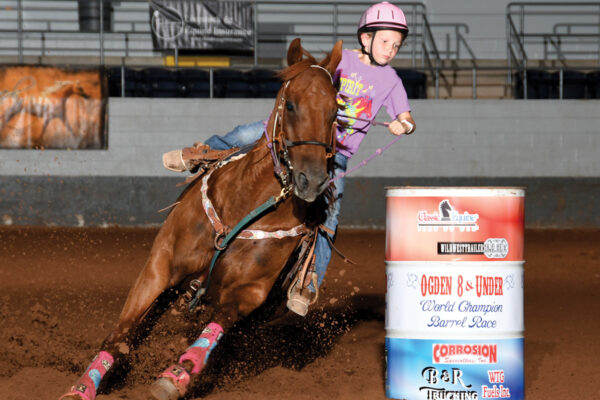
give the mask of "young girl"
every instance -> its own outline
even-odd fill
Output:
[[[344,123],[337,126],[337,152],[334,159],[333,177],[346,172],[348,161],[358,149],[379,109],[384,105],[392,120],[387,128],[394,135],[408,134],[414,131],[415,123],[411,115],[406,93],[401,80],[389,63],[396,55],[408,33],[405,16],[401,9],[387,2],[381,2],[369,7],[362,15],[357,32],[361,50],[344,50],[334,78],[339,88],[337,102],[345,107],[339,113],[339,117]],[[344,177],[334,180],[334,205],[328,209],[327,218],[324,224],[330,232],[320,232],[315,249],[317,281],[320,287],[332,254],[326,235],[333,239],[337,228],[341,202],[344,190]],[[263,121],[239,126],[224,136],[214,136],[208,139],[205,144],[216,150],[221,150],[248,145],[260,139],[265,127]],[[183,160],[180,149],[164,154],[163,161],[166,168],[177,171],[186,171],[194,166],[188,162]],[[308,309],[311,295],[303,291],[288,301],[288,307],[300,315],[305,315]],[[315,291],[311,283],[310,290]]]

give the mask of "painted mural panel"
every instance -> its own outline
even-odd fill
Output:
[[[37,149],[102,149],[106,147],[107,139],[107,125],[106,108],[107,100],[106,79],[102,68],[69,68],[38,66],[0,66],[0,148]]]

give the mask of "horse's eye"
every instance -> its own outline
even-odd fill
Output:
[[[288,101],[286,103],[286,109],[289,111],[293,111],[294,109],[294,107],[292,103]]]

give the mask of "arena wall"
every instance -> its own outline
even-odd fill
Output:
[[[348,176],[340,223],[344,226],[384,228],[385,224],[385,188],[391,186],[526,186],[526,226],[548,228],[600,228],[600,170],[599,105],[598,101],[508,100],[412,100],[411,105],[419,129],[414,135],[402,138],[382,156]],[[225,99],[169,99],[109,98],[108,150],[0,150],[0,223],[22,225],[91,226],[119,225],[124,226],[159,225],[166,215],[156,211],[171,204],[183,188],[175,186],[186,176],[162,169],[161,156],[163,152],[207,139],[210,135],[224,133],[236,125],[266,118],[273,104],[273,100]],[[393,139],[383,128],[373,128],[349,166],[357,164]],[[382,122],[389,118],[383,110],[376,118]]]

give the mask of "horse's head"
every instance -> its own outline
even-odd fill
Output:
[[[287,57],[289,66],[279,74],[284,83],[277,96],[276,107],[269,122],[268,130],[284,167],[284,180],[289,179],[296,197],[312,203],[326,188],[329,182],[328,167],[328,158],[332,157],[335,151],[335,123],[337,110],[336,95],[332,77],[341,58],[342,42],[337,42],[331,53],[319,63],[301,47],[300,39],[295,39],[290,45]]]

